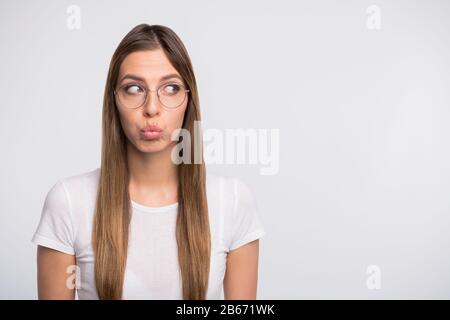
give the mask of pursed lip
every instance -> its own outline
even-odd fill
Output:
[[[158,132],[162,131],[162,129],[155,125],[148,125],[141,130],[143,132],[151,131]]]

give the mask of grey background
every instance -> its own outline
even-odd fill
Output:
[[[450,298],[450,93],[450,2],[444,1],[255,1],[2,1],[0,5],[0,143],[2,147],[0,218],[0,299],[36,299],[36,248],[30,241],[39,219],[45,196],[57,179],[95,169],[100,161],[101,103],[109,61],[117,44],[130,29],[141,22],[167,25],[177,32],[188,48],[198,80],[204,128],[280,128],[280,167],[278,175],[262,176],[257,165],[210,165],[210,171],[242,177],[253,189],[267,234],[261,241],[258,299],[341,299]],[[81,7],[81,30],[68,30],[66,8],[72,3]],[[374,4],[381,8],[381,30],[368,30],[366,7]],[[381,290],[369,290],[366,285],[368,265],[378,265],[381,271]]]

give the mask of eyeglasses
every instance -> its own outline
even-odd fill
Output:
[[[168,83],[162,85],[156,90],[151,90],[140,84],[132,83],[128,83],[121,86],[116,90],[114,92],[119,104],[124,107],[130,109],[135,109],[144,105],[147,100],[148,93],[156,91],[160,102],[165,108],[174,109],[182,105],[186,98],[187,94],[190,90],[186,89],[184,85],[177,83]]]

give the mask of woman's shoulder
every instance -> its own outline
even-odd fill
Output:
[[[233,250],[253,240],[263,237],[265,233],[265,229],[259,216],[259,207],[255,195],[250,186],[243,178],[231,175],[221,175],[212,173],[207,176],[208,192],[208,203],[212,212],[219,212],[219,216],[225,219],[219,224],[223,225],[224,234],[223,236],[228,250]]]
[[[95,168],[95,169],[72,175],[70,175],[60,178],[55,185],[60,185],[64,190],[72,211],[76,214],[77,210],[80,209],[84,212],[90,212],[95,203],[97,194],[100,172],[100,168]]]
[[[231,196],[237,196],[241,192],[251,192],[248,184],[241,178],[233,175],[212,173],[208,172],[206,176],[206,183],[208,191],[213,192],[218,192],[222,194],[224,193]]]
[[[100,168],[95,168],[95,169],[72,175],[65,176],[59,179],[60,182],[66,185],[69,185],[73,187],[86,187],[86,185],[94,185],[98,184],[98,180],[100,175]]]
[[[232,212],[237,210],[241,206],[250,203],[250,205],[255,204],[254,194],[249,184],[239,177],[232,175],[211,173],[207,173],[207,177],[206,179],[208,202],[213,203],[227,210],[227,212]]]
[[[73,197],[79,196],[84,197],[89,194],[96,194],[97,189],[99,180],[100,172],[100,167],[92,170],[76,174],[62,177],[56,182],[62,184],[69,194]]]
[[[42,210],[39,223],[32,240],[36,244],[41,245],[70,254],[74,254],[89,244],[93,210],[95,205],[96,191],[99,170],[95,169],[84,173],[63,177],[56,181],[47,193]]]

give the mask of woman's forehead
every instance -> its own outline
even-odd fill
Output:
[[[140,78],[148,82],[153,82],[160,81],[163,77],[167,78],[170,76],[178,76],[181,80],[181,77],[176,69],[172,65],[162,50],[158,49],[159,50],[143,51],[139,51],[131,53],[124,59],[121,65],[119,75],[119,81],[121,81],[125,76],[130,75]]]

